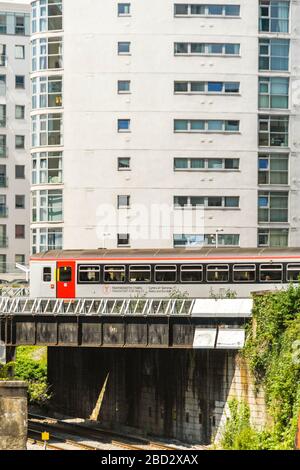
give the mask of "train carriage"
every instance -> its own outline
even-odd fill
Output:
[[[240,297],[247,297],[254,291],[278,289],[287,287],[291,282],[298,282],[300,274],[300,249],[273,250],[269,249],[206,249],[140,250],[73,250],[52,251],[31,256],[30,265],[30,292],[32,297],[69,299],[78,298],[130,298],[141,297],[158,298],[171,297],[175,295],[196,298],[216,296],[223,296],[230,292]]]

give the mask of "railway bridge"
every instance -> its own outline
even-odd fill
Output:
[[[52,396],[51,406],[55,411],[71,416],[98,419],[104,427],[123,429],[173,438],[192,443],[206,444],[218,433],[225,416],[226,403],[232,395],[243,397],[252,404],[255,416],[258,420],[262,418],[262,398],[256,396],[249,381],[247,371],[239,358],[238,351],[243,347],[245,338],[245,325],[251,317],[252,299],[123,299],[48,299],[13,296],[0,298],[0,340],[7,348],[7,360],[11,359],[15,347],[21,345],[48,346],[48,379]]]

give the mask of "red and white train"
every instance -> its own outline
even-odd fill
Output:
[[[157,298],[171,297],[175,294],[196,298],[224,295],[228,291],[234,292],[239,297],[247,297],[254,291],[268,290],[285,288],[291,283],[298,282],[300,275],[300,249],[287,249],[275,251],[270,249],[204,249],[142,250],[133,250],[53,251],[31,256],[30,277],[30,297],[71,299],[76,298],[138,298],[142,297]]]

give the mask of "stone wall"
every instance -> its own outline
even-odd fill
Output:
[[[11,381],[0,381],[0,450],[26,450],[27,432],[27,384],[23,382]]]
[[[233,351],[214,350],[124,349],[48,348],[49,380],[52,385],[53,400],[52,405],[54,410],[67,415],[88,418],[92,415],[101,422],[102,426],[119,429],[131,427],[144,434],[152,434],[191,443],[208,444],[215,436],[218,440],[220,429],[226,420],[228,398],[235,397],[247,400],[250,405],[254,424],[263,425],[265,418],[265,408],[262,394],[255,396],[255,391],[248,371],[239,355]]]

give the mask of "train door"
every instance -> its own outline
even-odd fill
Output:
[[[57,262],[57,298],[69,299],[70,298],[75,298],[75,289],[76,269],[76,265],[75,261],[65,261],[61,262]]]

